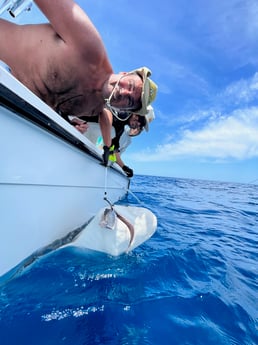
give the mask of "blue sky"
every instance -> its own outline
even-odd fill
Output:
[[[133,168],[136,174],[141,174],[238,182],[258,182],[258,2],[254,0],[174,0],[165,0],[159,1],[141,0],[134,3],[132,0],[79,0],[78,2],[92,20],[101,34],[115,72],[128,71],[141,66],[148,66],[152,71],[152,77],[159,87],[157,99],[153,104],[156,118],[150,125],[150,131],[133,139],[133,143],[123,155],[125,163]],[[20,23],[40,20],[39,12],[34,4],[31,13],[25,14],[15,20]]]

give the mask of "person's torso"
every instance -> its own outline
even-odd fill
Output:
[[[60,114],[67,115],[75,115],[79,116],[83,114],[92,115],[100,114],[104,104],[104,99],[102,95],[102,87],[110,71],[109,66],[104,59],[97,57],[94,59],[91,52],[82,55],[76,48],[69,46],[55,33],[50,25],[46,24],[37,25],[13,26],[11,23],[9,32],[5,39],[0,38],[0,48],[9,42],[9,46],[4,49],[0,54],[0,58],[10,66],[13,75],[38,96]]]

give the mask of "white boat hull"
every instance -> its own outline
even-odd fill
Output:
[[[120,199],[126,194],[128,186],[128,179],[119,167],[108,168],[106,176],[106,169],[101,163],[101,152],[96,149],[92,143],[33,94],[4,70],[0,67],[0,119],[1,123],[0,132],[0,227],[1,236],[0,247],[0,276],[5,273],[34,252],[88,222],[91,217],[95,215],[100,208],[107,205],[103,198],[105,190],[110,201],[114,203]],[[39,115],[27,116],[29,107],[41,110]],[[10,98],[6,90],[15,90],[15,94],[19,96],[18,100]],[[44,121],[37,123],[41,115]]]

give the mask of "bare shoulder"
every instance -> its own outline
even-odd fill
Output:
[[[20,26],[10,22],[3,19],[0,19],[0,60],[2,60],[9,64],[8,60],[12,50],[12,52],[16,50],[16,42],[17,44],[19,34],[18,34]]]
[[[91,48],[104,50],[102,41],[100,36],[97,30],[87,15],[77,3],[72,0],[34,0],[40,9],[48,19],[52,26],[54,30],[67,44],[71,44],[84,49],[83,47],[91,45]]]
[[[7,29],[14,30],[17,26],[17,25],[4,19],[1,19],[0,17],[0,32],[4,32],[1,30],[9,30]]]

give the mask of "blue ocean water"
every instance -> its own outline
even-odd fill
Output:
[[[66,248],[47,255],[39,259],[19,276],[0,287],[0,345],[57,345],[112,344],[193,345],[232,345],[258,345],[258,282],[257,278],[258,218],[258,185],[239,184],[145,176],[136,176],[132,179],[131,188],[132,193],[121,203],[138,205],[137,197],[143,204],[139,205],[150,208],[158,217],[158,229],[152,238],[129,254],[114,258],[104,254]]]

